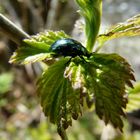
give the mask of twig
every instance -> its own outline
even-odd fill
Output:
[[[62,140],[68,140],[68,138],[66,132],[63,127],[58,127],[57,132],[58,130],[58,133],[60,136]]]
[[[0,32],[3,33],[12,40],[19,45],[20,45],[23,39],[31,37],[21,29],[17,27],[17,26],[4,16],[5,15],[0,14]]]
[[[0,32],[5,34],[6,36],[17,44],[19,44],[16,46],[21,45],[23,39],[31,37],[21,29],[18,27],[8,19],[4,16],[1,14],[0,15]],[[39,63],[35,63],[37,64],[33,64],[32,66],[35,73],[36,74],[38,75],[39,74],[42,72],[42,69]],[[36,70],[37,67],[37,72]],[[27,71],[28,73],[28,70]]]
[[[16,10],[17,9],[19,8],[17,8],[15,9],[12,5],[11,3],[14,2],[15,6],[16,5],[16,1],[11,1],[7,0],[6,1],[4,0],[0,0],[1,2],[1,6],[5,8],[4,9],[8,12],[7,13],[11,18],[12,16],[12,19],[16,25],[19,25],[17,26],[21,27],[21,24],[18,16]]]

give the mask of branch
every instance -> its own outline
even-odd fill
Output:
[[[6,36],[17,44],[20,45],[23,39],[31,37],[21,29],[17,27],[17,26],[4,16],[5,15],[0,14],[0,32],[5,34]]]
[[[16,44],[21,45],[23,39],[31,37],[21,29],[18,27],[3,15],[1,13],[0,15],[0,33],[1,33],[5,34],[8,38],[15,42]],[[34,64],[32,65],[33,67],[34,73],[38,75],[38,74],[42,72],[42,69],[39,63]],[[32,74],[27,73],[30,75]],[[28,70],[27,71],[28,73]]]

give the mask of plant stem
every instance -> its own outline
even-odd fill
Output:
[[[58,132],[62,140],[68,140],[68,138],[65,130],[63,129],[65,128],[60,128],[59,127]]]
[[[3,33],[13,41],[17,44],[20,45],[23,39],[31,37],[21,29],[18,27],[7,18],[3,15],[1,13],[0,15],[0,32]]]

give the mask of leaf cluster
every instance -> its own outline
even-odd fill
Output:
[[[38,80],[37,85],[37,91],[43,110],[45,114],[49,119],[51,123],[57,124],[59,134],[63,137],[64,131],[67,127],[72,125],[72,119],[78,119],[78,117],[82,115],[83,111],[83,106],[90,108],[95,104],[95,109],[98,116],[105,121],[105,124],[112,123],[114,127],[118,128],[122,131],[123,124],[122,119],[125,115],[124,110],[128,101],[127,100],[127,93],[126,86],[133,88],[132,81],[135,80],[132,69],[128,62],[123,58],[117,54],[107,54],[92,52],[92,49],[96,39],[98,32],[100,23],[101,11],[101,0],[76,0],[76,1],[80,7],[81,13],[85,20],[85,29],[87,37],[87,43],[86,48],[90,51],[91,55],[89,58],[84,57],[85,61],[84,61],[79,57],[72,58],[71,62],[68,63],[69,59],[68,57],[60,58],[54,63],[50,66],[46,68],[41,76]],[[41,33],[37,35],[33,36],[29,39],[25,39],[22,44],[13,55],[10,60],[10,62],[15,63],[25,64],[30,63],[46,60],[53,59],[51,54],[53,53],[49,51],[50,46],[57,40],[64,38],[71,38],[62,31],[55,32],[51,31],[46,31],[45,33]],[[125,22],[126,23],[119,24],[109,29],[107,33],[98,36],[97,41],[100,43],[96,51],[98,51],[106,41],[119,37],[128,36],[132,36],[139,35],[140,16],[136,16]]]
[[[38,92],[45,115],[49,117],[51,122],[57,124],[61,129],[63,128],[65,129],[72,124],[72,118],[75,119],[82,115],[82,107],[85,101],[89,108],[95,103],[96,112],[100,118],[104,120],[106,124],[110,122],[116,127],[122,130],[123,124],[120,116],[126,116],[123,110],[126,106],[127,101],[125,89],[126,84],[131,87],[133,87],[131,81],[135,79],[132,72],[133,72],[128,63],[123,58],[116,54],[92,54],[91,58],[87,60],[87,64],[79,59],[81,58],[74,58],[72,62],[68,66],[67,63],[68,59],[64,58],[60,60],[48,68],[42,75],[37,84],[38,86]]]

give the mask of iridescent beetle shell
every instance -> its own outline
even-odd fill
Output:
[[[74,57],[78,56],[82,58],[83,58],[82,56],[90,57],[90,54],[87,50],[82,44],[77,41],[73,39],[67,38],[63,38],[65,39],[60,39],[56,41],[51,45],[50,50],[50,51],[54,53],[53,55],[54,57],[65,56],[63,57],[69,56]]]

